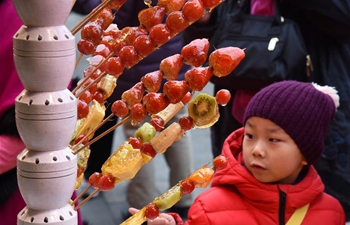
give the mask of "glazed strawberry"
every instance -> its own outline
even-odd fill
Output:
[[[224,1],[220,0],[201,0],[201,3],[202,1],[204,7],[207,8],[211,9],[217,6],[222,2]]]
[[[189,85],[192,90],[197,91],[201,91],[206,86],[213,74],[211,69],[208,67],[196,67],[189,70],[185,73],[185,80]]]
[[[172,80],[166,82],[163,87],[163,92],[170,102],[174,104],[180,102],[190,89],[190,87],[187,82],[183,81]]]
[[[204,38],[202,39],[196,39],[190,42],[190,43],[183,47],[181,53],[184,58],[184,63],[191,66],[198,67],[202,65],[207,59],[208,52],[209,48],[209,43],[208,39]]]
[[[95,53],[94,51],[93,55],[100,55],[106,58],[111,52],[111,50],[104,44],[98,44],[95,49]]]
[[[178,11],[181,9],[184,4],[186,0],[159,0],[157,4],[157,5],[162,6],[165,8],[167,14],[170,14],[171,12]]]
[[[162,84],[163,73],[159,70],[145,74],[141,79],[141,83],[142,82],[147,92],[157,92],[160,88]]]
[[[129,112],[128,106],[127,105],[124,101],[120,100],[115,101],[112,105],[111,108],[112,113],[119,118],[122,118],[126,116]]]
[[[150,35],[139,35],[135,40],[132,45],[134,46],[135,50],[140,58],[143,58],[147,56],[151,53],[156,49],[156,45],[151,39],[149,36]]]
[[[170,56],[162,60],[159,67],[161,72],[163,73],[163,78],[167,80],[173,80],[177,79],[179,73],[182,67],[183,63],[183,56],[179,54],[175,54],[175,55]]]
[[[127,104],[129,109],[131,109],[134,104],[140,103],[145,91],[145,89],[142,83],[143,82],[138,82],[131,88],[123,93],[121,97],[123,101]]]
[[[145,107],[140,103],[137,103],[131,107],[130,112],[130,117],[132,121],[131,123],[134,125],[135,125],[141,122],[145,119],[147,115],[147,111]]]
[[[134,47],[132,46],[123,46],[119,52],[119,56],[121,60],[124,67],[129,68],[130,68],[139,62],[140,59]]]
[[[170,32],[166,24],[158,24],[154,26],[150,29],[149,35],[151,40],[158,46],[159,46],[167,42],[171,37]]]
[[[171,35],[173,36],[179,33],[185,29],[188,25],[188,22],[185,20],[181,11],[174,11],[176,12],[171,12],[168,16],[166,20],[166,26],[167,26],[169,30]]]
[[[161,23],[164,17],[166,12],[165,7],[161,6],[153,6],[155,7],[151,7],[141,10],[138,14],[138,18],[141,26],[149,30],[154,26]]]
[[[107,60],[106,65],[106,70],[107,74],[111,75],[117,78],[123,73],[124,67],[121,61],[120,57],[111,57]]]
[[[113,12],[112,11],[111,7],[107,6],[103,8],[96,16],[91,19],[92,23],[94,21],[100,20],[101,21],[100,23],[102,30],[104,30],[108,28],[109,26],[113,21],[115,16]]]
[[[169,104],[170,103],[168,98],[162,93],[158,93],[152,92],[147,94],[143,97],[142,102],[146,108],[148,113],[151,114],[155,114],[161,111],[166,108]]]
[[[183,16],[186,21],[190,23],[192,23],[196,21],[201,18],[204,14],[204,8],[203,3],[199,0],[188,0],[184,5],[182,9]]]
[[[229,75],[238,65],[245,56],[245,52],[241,49],[236,47],[226,47],[224,48],[216,49],[216,50],[212,52],[209,56],[209,65],[212,69],[215,76],[220,77]]]
[[[114,38],[115,39],[119,38],[121,32],[116,24],[113,23],[109,25],[108,28],[103,31],[103,36],[110,36]]]

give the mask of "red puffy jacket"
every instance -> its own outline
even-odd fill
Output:
[[[242,164],[242,157],[241,148],[244,130],[242,128],[231,134],[226,140],[224,144],[222,154],[227,157],[229,165],[224,169],[217,171],[214,177],[211,188],[199,195],[190,209],[188,216],[188,220],[185,224],[207,225],[205,224],[220,225],[275,225],[285,224],[293,214],[296,209],[310,203],[307,213],[301,225],[345,225],[345,214],[339,202],[334,198],[324,192],[324,186],[315,169],[311,166],[302,180],[296,184],[268,184],[262,183],[255,179]]]

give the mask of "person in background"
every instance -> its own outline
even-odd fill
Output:
[[[159,65],[162,59],[181,52],[183,45],[181,33],[167,42],[154,52],[129,69],[125,69],[123,73],[117,80],[117,86],[114,92],[107,102],[109,106],[115,101],[121,99],[122,93],[134,86],[147,73],[159,70]],[[166,161],[170,169],[169,181],[169,185],[172,186],[189,175],[192,171],[193,158],[191,149],[190,136],[190,132],[186,132],[186,135],[169,147],[164,154]],[[136,175],[129,183],[127,189],[127,200],[130,205],[141,208],[149,203],[156,197],[161,194],[155,185],[155,174],[153,162],[152,160],[138,171]],[[94,172],[100,172],[103,164],[111,154],[114,135],[114,132],[111,132],[90,146],[91,153],[84,176],[87,180]],[[138,18],[138,12],[148,7],[143,1],[133,0],[127,0],[115,15],[114,22],[120,30],[126,27],[136,27],[140,25]],[[73,10],[78,13],[83,14],[88,13],[100,3],[100,0],[96,0],[82,1],[78,0]],[[193,202],[192,195],[187,195],[171,209],[177,212],[185,218],[190,205]],[[123,125],[123,130],[126,138],[133,137],[135,132],[140,125],[134,126],[128,123]],[[96,132],[96,136],[102,133],[109,128],[116,124],[117,120],[111,120],[104,125]],[[187,111],[183,110],[167,123],[169,125],[173,122],[177,122]],[[184,65],[179,73],[178,80],[184,80],[184,74],[189,68],[189,66]],[[107,106],[106,115],[112,114],[110,108]],[[152,1],[152,5],[156,5],[158,1]],[[126,209],[124,213],[128,213]],[[131,215],[127,214],[125,217]]]
[[[296,22],[299,26],[305,41],[308,52],[310,54],[311,62],[308,80],[323,85],[328,85],[333,86],[338,90],[341,101],[340,106],[335,114],[335,118],[331,123],[325,139],[325,149],[320,158],[314,165],[326,186],[325,191],[338,199],[341,203],[347,215],[347,221],[350,221],[350,192],[346,190],[350,188],[350,85],[350,37],[350,1],[336,1],[316,0],[306,1],[300,0],[284,0],[279,2],[281,7],[280,11],[284,18],[288,18]],[[212,144],[213,157],[219,154],[225,138],[234,130],[242,126],[242,120],[246,106],[249,101],[258,90],[243,90],[233,89],[224,85],[214,85],[215,90],[225,88],[230,90],[232,95],[232,101],[225,107],[220,108],[221,119],[211,128]],[[210,37],[215,31],[215,26],[218,17],[216,8],[212,13],[193,25],[186,29],[184,35],[186,43],[196,38]],[[274,15],[274,0],[251,0],[251,14],[266,16]],[[237,4],[237,1],[231,1],[227,4]],[[233,126],[226,126],[229,122]],[[246,55],[246,60],[250,57]]]
[[[0,0],[0,21],[9,21],[0,23],[1,36],[0,71],[1,71],[0,78],[0,165],[0,225],[13,225],[17,224],[17,215],[26,205],[21,195],[17,182],[17,173],[16,169],[17,155],[26,148],[21,139],[17,130],[15,118],[15,98],[22,92],[24,88],[17,74],[13,58],[13,36],[19,29],[23,25],[17,13],[11,0]],[[78,212],[78,225],[83,225],[80,210]],[[74,193],[72,198],[77,197]]]
[[[336,110],[339,105],[339,96],[334,88],[327,86],[320,86],[314,83],[310,83],[294,81],[281,81],[265,87],[254,96],[248,104],[243,120],[244,126],[230,134],[223,144],[222,155],[227,158],[228,166],[215,172],[211,188],[198,196],[190,209],[186,224],[251,224],[294,224],[345,225],[345,214],[339,202],[333,197],[324,192],[324,185],[313,165],[321,157],[328,127],[334,117]],[[183,224],[177,214],[162,214],[153,221],[147,221],[151,225],[160,225]],[[130,208],[131,213],[137,212],[136,208]],[[299,220],[293,218],[299,213]]]

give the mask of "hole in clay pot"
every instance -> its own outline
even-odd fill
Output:
[[[57,157],[54,156],[53,159],[53,161],[57,161]]]
[[[59,218],[61,221],[64,221],[64,218],[61,214]]]
[[[32,98],[29,102],[29,105],[32,105],[33,102]]]
[[[26,40],[29,40],[30,36],[31,35],[27,35],[26,38]]]
[[[19,33],[18,33],[15,35],[16,39],[19,35]]]
[[[24,209],[21,213],[21,216],[25,214],[26,211]]]
[[[34,222],[34,217],[31,217],[31,222]]]
[[[49,105],[50,104],[49,100],[46,100],[45,103],[45,105]]]
[[[39,164],[40,160],[37,158],[35,161],[36,164]]]
[[[53,38],[56,40],[58,40],[58,36],[56,34]]]
[[[38,35],[38,40],[41,41],[42,40],[42,36],[40,35]]]
[[[21,95],[18,99],[18,101],[21,101],[22,97]]]
[[[75,100],[74,99],[71,95],[70,98],[71,100]]]
[[[21,160],[23,160],[27,157],[25,156],[26,155],[22,156]]]
[[[48,223],[48,218],[46,216],[44,219],[45,224],[46,223]]]
[[[70,160],[70,158],[67,154],[66,158],[69,160]]]
[[[70,216],[73,216],[73,214],[70,210],[69,212]]]
[[[65,35],[66,39],[69,39],[69,37],[66,33]]]
[[[62,103],[64,101],[60,98],[58,98],[58,101]]]

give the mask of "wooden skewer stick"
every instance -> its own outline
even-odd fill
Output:
[[[90,141],[85,145],[80,148],[76,151],[73,153],[76,154],[78,153],[87,146],[92,144],[94,143],[110,132],[114,130],[121,125],[125,123],[131,119],[130,114],[129,116],[125,118],[121,121],[104,132]]]
[[[103,125],[115,115],[112,113],[100,123],[93,129],[87,134],[76,144],[72,147],[73,150],[79,146],[79,145],[83,143],[86,138],[87,138]],[[75,152],[72,154],[76,154]]]
[[[83,56],[83,55],[81,52],[77,59],[75,65],[75,69],[76,69]]]
[[[76,98],[79,98],[84,92],[90,88],[95,84],[99,82],[105,75],[108,75],[106,74],[108,73],[104,72],[102,73],[94,80],[88,85],[82,89],[82,90],[75,94]]]
[[[89,184],[76,198],[72,201],[71,205],[75,205],[75,204],[88,190],[91,186],[91,184]]]
[[[77,210],[83,205],[96,194],[100,191],[99,187],[98,189],[94,190],[94,192],[93,192],[86,198],[78,205],[73,209],[76,210]]]
[[[82,79],[77,86],[77,88],[76,86],[72,92],[74,95],[80,87],[97,71],[103,64],[107,62],[108,59],[114,55],[114,52],[112,52],[111,54],[110,52],[110,56],[109,54],[105,59],[101,61],[101,63],[94,68],[91,73]]]
[[[104,8],[109,4],[110,0],[105,0],[100,4],[85,17],[73,28],[72,27],[71,33],[74,35],[83,27],[94,17]]]

